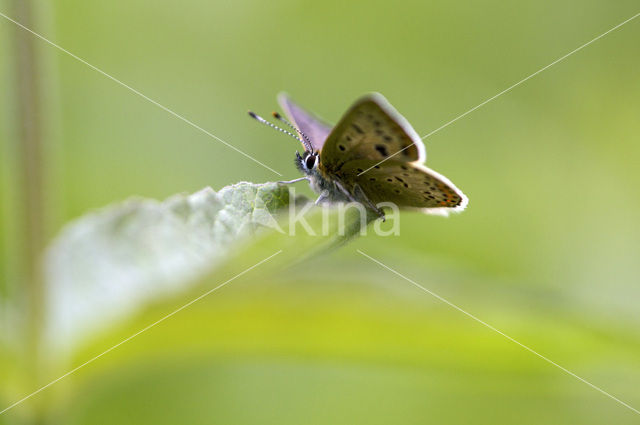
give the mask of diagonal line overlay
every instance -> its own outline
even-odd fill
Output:
[[[141,334],[193,304],[198,301],[207,296],[248,272],[269,260],[282,252],[282,249],[248,268],[219,285],[211,289],[194,299],[149,325],[135,333],[113,346],[57,378],[28,395],[17,401],[0,411],[0,415],[15,407],[56,383],[115,349]]]
[[[582,45],[528,76],[495,95],[491,97],[460,115],[432,131],[421,138],[423,140],[445,128],[497,98],[530,79],[591,44],[640,16],[640,12],[594,38]],[[358,174],[359,176],[367,172],[373,168],[381,164],[414,145],[414,142],[389,156]]]
[[[608,397],[637,414],[640,415],[640,411],[616,397],[597,386],[584,379],[562,366],[513,338],[472,314],[468,312],[430,290],[393,269],[358,249],[357,252],[391,272],[432,296],[495,332],[554,366],[599,392]]]
[[[0,16],[13,23],[19,27],[35,36],[78,61],[109,79],[113,81],[137,95],[184,122],[203,133],[214,139],[274,173],[282,177],[282,174],[266,165],[255,158],[198,125],[183,116],[145,95],[139,91],[81,58],[39,34],[3,13],[0,11]]]

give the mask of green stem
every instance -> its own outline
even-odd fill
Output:
[[[20,174],[18,180],[20,198],[20,233],[22,249],[22,287],[25,301],[23,322],[25,326],[25,362],[29,386],[35,386],[39,383],[41,334],[43,326],[44,298],[44,289],[40,266],[44,243],[44,226],[45,208],[43,183],[44,165],[43,161],[42,118],[42,101],[38,71],[39,63],[34,37],[16,25],[14,35],[15,73],[15,91],[17,136],[16,141]],[[16,20],[29,28],[34,28],[34,16],[31,0],[13,0],[13,9]],[[41,422],[37,407],[33,417],[33,423]]]

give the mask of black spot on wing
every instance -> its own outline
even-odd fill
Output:
[[[364,134],[364,132],[357,124],[353,123],[351,125],[358,133],[363,134]]]
[[[384,157],[386,157],[388,156],[388,152],[386,146],[382,145],[375,145],[375,149]]]

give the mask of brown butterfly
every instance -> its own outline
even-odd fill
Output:
[[[389,103],[381,94],[373,93],[360,98],[344,115],[336,126],[332,127],[298,105],[285,94],[279,95],[278,100],[292,124],[275,112],[274,116],[294,129],[300,137],[279,128],[251,112],[250,115],[260,121],[294,137],[302,143],[305,150],[302,156],[296,151],[296,166],[306,176],[282,183],[288,184],[307,179],[313,190],[320,194],[316,202],[358,202],[373,210],[384,220],[384,213],[377,205],[383,202],[395,203],[399,208],[446,215],[451,211],[463,211],[469,200],[450,180],[423,165],[426,158],[425,147],[420,137],[406,120]]]

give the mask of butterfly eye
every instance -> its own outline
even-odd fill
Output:
[[[306,157],[305,162],[306,168],[310,170],[311,168],[312,170],[315,165],[316,161],[316,156],[312,154],[311,154]]]

